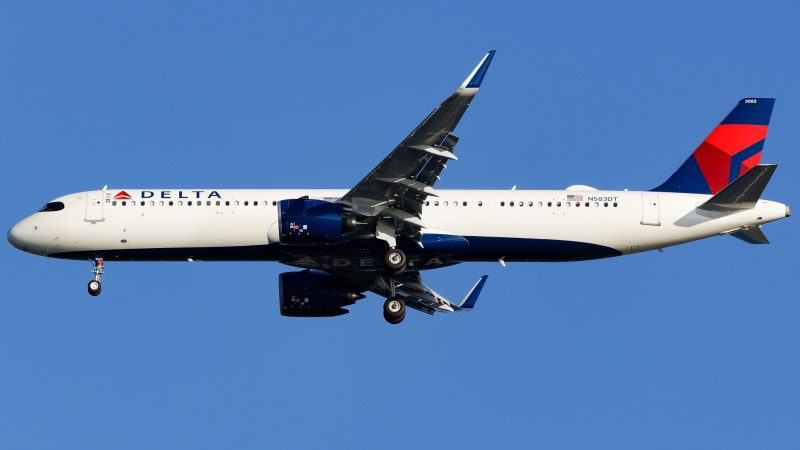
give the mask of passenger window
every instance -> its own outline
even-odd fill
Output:
[[[599,207],[599,202],[594,202],[594,207]]]
[[[503,206],[505,206],[505,202],[501,201],[500,204],[501,208]]]
[[[230,206],[230,201],[226,201],[225,204],[225,206]]]
[[[509,206],[512,207],[514,206],[514,202],[512,201],[513,202],[509,202]]]
[[[575,206],[578,207],[582,206],[581,205],[580,202],[575,202]]]
[[[183,204],[183,202],[182,201],[178,201],[177,204],[178,206],[182,206]]]
[[[467,206],[467,202],[465,200],[462,204],[462,206]]]
[[[456,207],[458,206],[458,202],[457,201],[453,201],[453,206]]]
[[[140,206],[145,206],[145,201],[141,201],[140,204]]]
[[[193,202],[192,201],[188,201],[187,204],[188,206],[192,206],[193,204]]]
[[[443,204],[443,206],[449,206],[448,201],[444,201]]]
[[[437,201],[435,201],[434,204],[434,206],[439,206],[439,202]]]
[[[239,201],[234,201],[234,206],[239,206]]]
[[[206,204],[207,206],[211,206],[211,201],[207,201]]]
[[[151,206],[155,206],[155,202],[154,201],[150,201],[149,204]]]
[[[169,201],[169,206],[173,206],[173,201]]]
[[[248,206],[248,201],[244,201],[244,206]]]
[[[221,202],[219,200],[217,201],[216,202],[216,206],[220,206]]]
[[[557,202],[556,205],[557,207],[561,207],[561,202]]]
[[[112,201],[112,206],[116,206],[117,204],[117,202],[116,201]]]
[[[276,206],[277,202],[275,201],[273,201],[272,204],[274,206]]]
[[[552,202],[548,202],[547,205],[548,207],[552,207]]]
[[[121,204],[123,206],[127,206],[127,202],[126,201],[122,201]]]
[[[604,207],[608,207],[608,203],[606,202],[604,202]]]
[[[427,201],[425,202],[425,206],[429,206],[429,203],[431,202]]]
[[[583,206],[588,207],[590,206],[590,203],[589,202],[585,202],[585,205]]]
[[[618,206],[617,202],[614,202],[613,205],[613,207],[617,207]]]
[[[164,201],[162,200],[160,201],[159,202],[159,206],[164,206]]]
[[[258,201],[254,201],[253,204],[254,206],[258,206]]]
[[[566,202],[566,207],[570,207],[571,205],[571,203],[570,202]]]
[[[478,204],[479,207],[482,206],[482,201],[479,201]]]
[[[543,204],[541,201],[537,203],[538,208],[539,207],[542,207],[543,205]]]

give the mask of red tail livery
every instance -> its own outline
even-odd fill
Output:
[[[759,163],[775,100],[774,98],[747,98],[739,101],[736,106],[671,177],[652,191],[716,194],[740,176]]]

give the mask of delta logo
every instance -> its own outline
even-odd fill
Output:
[[[141,193],[141,199],[147,199],[155,197],[166,199],[178,198],[179,199],[189,199],[194,198],[198,199],[205,198],[209,199],[214,198],[222,199],[221,195],[216,191],[212,191],[207,194],[205,190],[177,191],[177,197],[173,197],[174,192],[169,190],[165,191],[159,191],[160,195],[156,196],[156,192],[144,190]],[[112,198],[116,200],[127,200],[132,199],[131,195],[124,191],[120,191]],[[195,194],[190,196],[189,193]]]

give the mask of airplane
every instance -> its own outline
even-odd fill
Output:
[[[472,311],[488,277],[484,274],[459,302],[448,300],[423,283],[420,272],[466,262],[535,262],[588,260],[641,253],[719,235],[729,235],[751,244],[769,244],[760,225],[790,216],[789,206],[760,198],[777,165],[759,164],[775,98],[743,98],[667,181],[648,191],[607,191],[577,184],[562,190],[433,190],[444,169],[458,160],[453,151],[459,139],[452,133],[479,89],[496,51],[490,51],[452,95],[432,111],[388,156],[351,189],[104,189],[66,195],[48,202],[42,209],[13,226],[6,235],[9,242],[22,251],[47,257],[91,261],[94,278],[87,284],[90,295],[99,295],[106,261],[276,261],[303,270],[279,274],[280,314],[295,317],[328,317],[342,315],[368,291],[385,298],[384,319],[392,325],[404,321],[406,307],[426,313]]]

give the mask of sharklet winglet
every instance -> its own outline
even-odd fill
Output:
[[[497,50],[490,50],[485,56],[478,65],[462,84],[460,88],[479,88],[487,71],[496,51]]]

